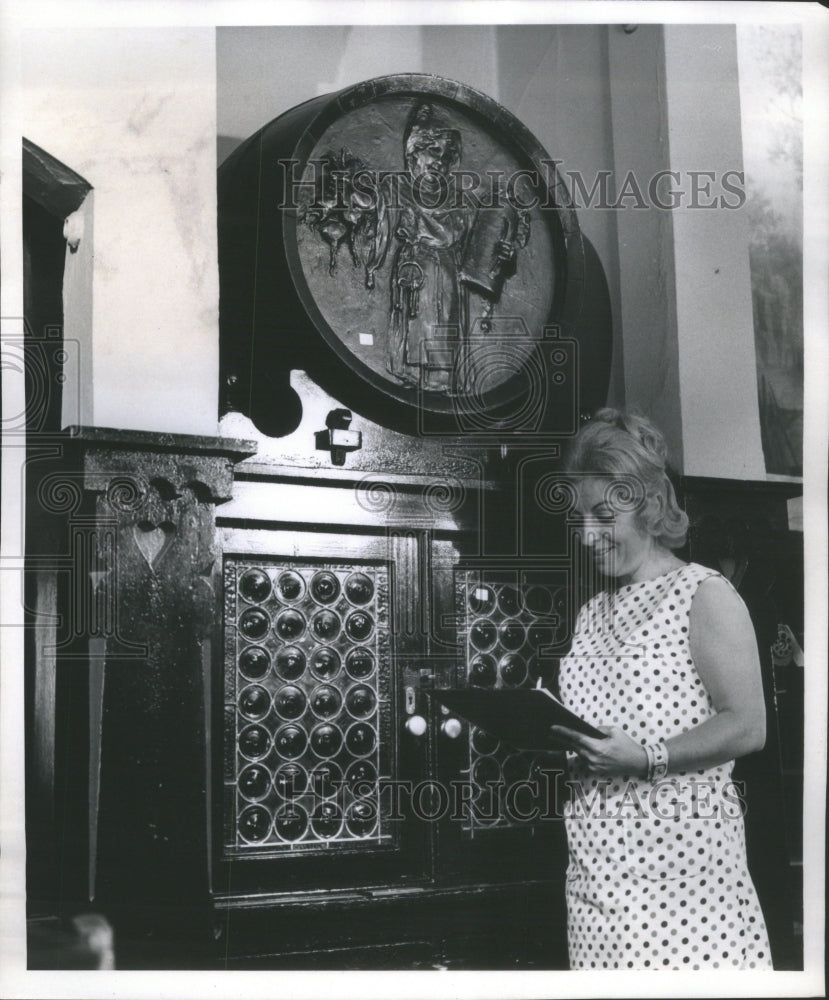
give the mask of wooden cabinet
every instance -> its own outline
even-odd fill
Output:
[[[737,762],[734,779],[745,782],[746,826],[749,865],[768,925],[776,968],[802,969],[803,882],[802,877],[803,742],[803,668],[792,661],[775,666],[772,653],[781,626],[788,628],[802,647],[804,631],[803,532],[789,530],[787,502],[802,493],[800,485],[688,478],[680,482],[680,496],[691,520],[689,557],[725,573],[746,603],[757,635],[767,711],[767,735],[764,749]]]

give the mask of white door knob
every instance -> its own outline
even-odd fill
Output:
[[[423,735],[427,728],[427,723],[425,718],[419,715],[412,715],[405,721],[405,727],[409,733],[414,736],[419,737]]]
[[[442,722],[441,729],[445,736],[450,739],[456,739],[462,733],[462,724],[457,718],[448,718]]]

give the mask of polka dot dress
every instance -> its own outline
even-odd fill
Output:
[[[772,963],[765,924],[747,868],[741,801],[731,779],[732,762],[709,769],[669,775],[656,785],[638,777],[603,777],[590,774],[579,757],[568,754],[571,800],[564,808],[570,858],[566,884],[570,964],[573,969],[770,969]],[[597,594],[579,613],[571,652],[561,663],[560,690],[563,703],[593,725],[618,725],[642,745],[683,733],[716,714],[689,652],[689,611],[696,588],[715,571],[690,563],[653,579]]]

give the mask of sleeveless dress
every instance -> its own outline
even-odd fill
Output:
[[[764,920],[747,867],[742,802],[731,778],[733,762],[694,772],[670,773],[657,784],[637,777],[592,775],[575,754],[568,754],[569,801],[564,808],[569,854],[566,884],[570,965],[575,969],[771,969],[770,949]],[[560,696],[565,705],[593,725],[617,725],[643,745],[683,733],[716,714],[690,654],[689,611],[697,586],[716,572],[691,562],[653,579],[599,593],[583,607],[576,622],[571,652],[561,661]]]

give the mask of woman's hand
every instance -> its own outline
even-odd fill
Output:
[[[577,754],[594,774],[609,776],[624,775],[646,777],[648,769],[648,759],[644,748],[618,727],[598,727],[606,736],[602,739],[592,738],[562,726],[552,726],[550,732],[551,736],[559,742],[565,741],[571,744]]]

